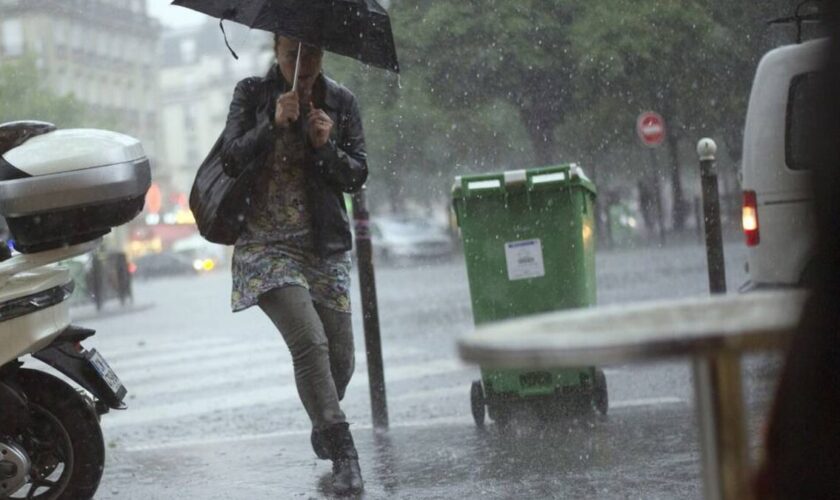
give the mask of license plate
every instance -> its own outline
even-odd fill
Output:
[[[102,378],[113,392],[114,394],[118,394],[123,385],[120,380],[102,356],[94,349],[90,351],[89,361],[96,371]]]

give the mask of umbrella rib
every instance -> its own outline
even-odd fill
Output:
[[[263,1],[262,5],[259,9],[255,9],[253,18],[249,19],[242,24],[246,24],[249,28],[253,28],[257,22],[257,20],[261,18],[264,14],[268,7],[270,7],[271,2],[266,0],[267,1]]]

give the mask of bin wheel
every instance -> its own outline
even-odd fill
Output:
[[[473,381],[471,388],[471,408],[473,417],[476,424],[480,428],[484,427],[485,413],[485,401],[483,389],[480,381]]]
[[[595,375],[592,396],[592,401],[593,405],[598,412],[603,415],[607,414],[609,405],[607,383],[605,373],[600,369],[595,369]]]
[[[510,427],[511,422],[512,418],[512,409],[505,406],[501,406],[505,403],[497,403],[497,405],[494,409],[493,414],[494,414],[493,419],[495,423],[497,428],[502,432],[506,432]]]

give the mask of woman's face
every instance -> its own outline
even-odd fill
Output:
[[[310,94],[313,85],[318,75],[320,74],[323,55],[323,50],[319,48],[307,45],[301,45],[302,51],[298,76],[298,89],[301,96]],[[298,42],[287,37],[279,36],[275,47],[275,51],[278,64],[283,75],[287,82],[293,82],[297,55],[299,44]]]

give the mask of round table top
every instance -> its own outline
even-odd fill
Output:
[[[742,352],[782,348],[795,329],[806,297],[806,292],[788,290],[651,302],[561,311],[513,319],[481,326],[458,342],[461,359],[486,367],[509,368],[525,368],[615,364],[621,362],[716,354],[723,351]]]

